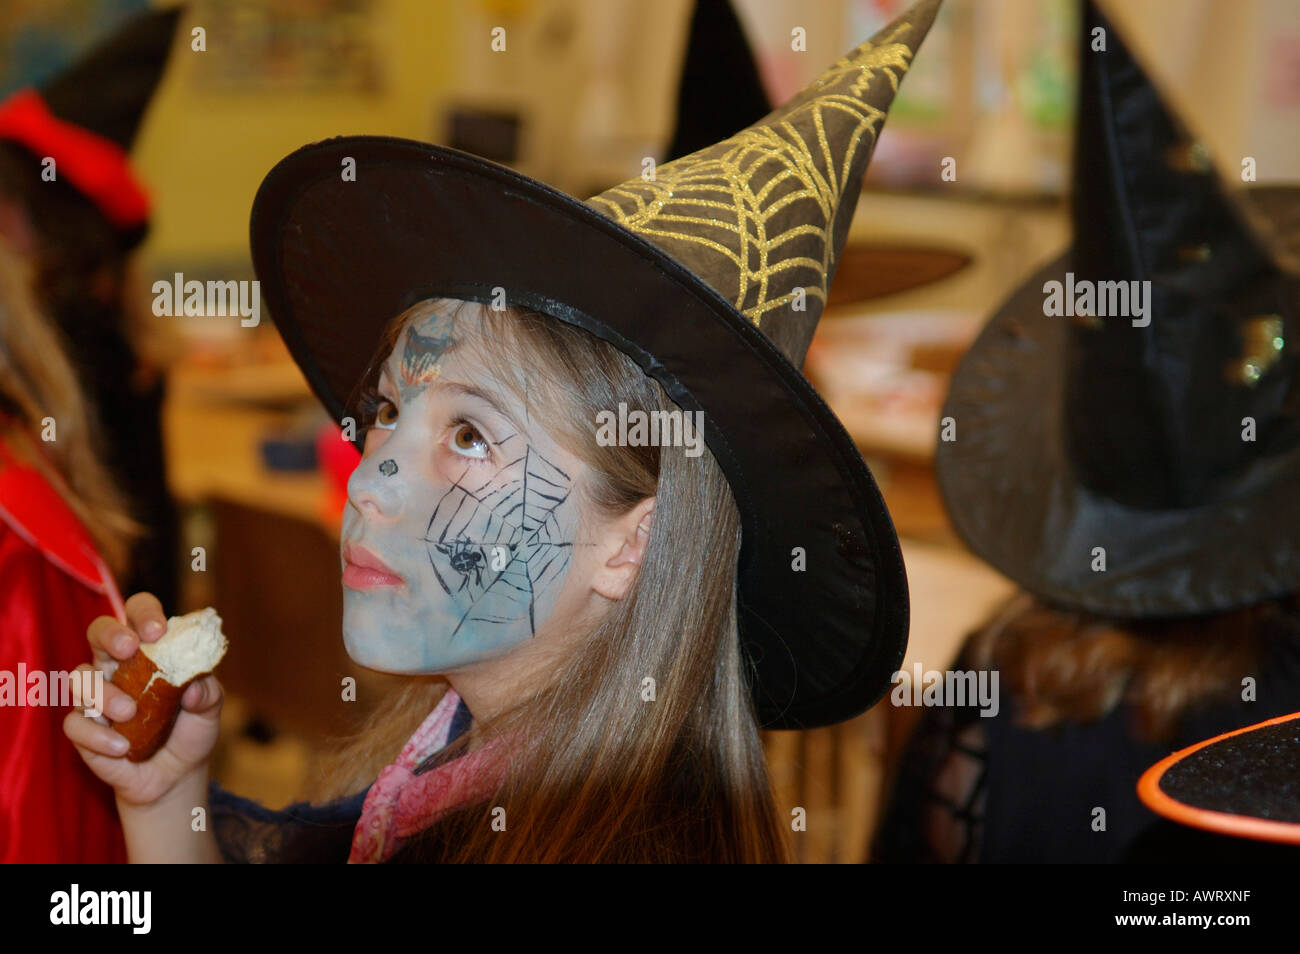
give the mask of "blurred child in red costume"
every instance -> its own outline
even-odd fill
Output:
[[[124,513],[122,499],[99,458],[97,439],[88,422],[86,404],[59,334],[35,307],[20,263],[0,244],[0,739],[0,862],[58,862],[113,863],[125,861],[125,849],[110,789],[94,777],[62,735],[60,699],[50,689],[52,673],[70,672],[86,659],[85,628],[95,616],[115,613],[111,568],[120,569],[138,527]]]
[[[0,740],[0,862],[121,862],[126,854],[111,792],[90,774],[60,731],[67,698],[61,698],[55,676],[86,662],[85,628],[94,617],[114,611],[114,572],[129,584],[168,593],[174,590],[177,524],[163,474],[160,416],[164,383],[140,360],[126,300],[128,257],[148,232],[149,200],[130,166],[128,152],[165,67],[179,12],[172,9],[135,16],[38,89],[20,89],[0,104],[0,459]]]

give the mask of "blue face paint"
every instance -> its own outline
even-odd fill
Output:
[[[351,658],[368,667],[397,674],[442,672],[503,653],[533,636],[550,614],[567,575],[580,514],[572,490],[579,463],[560,449],[527,410],[482,370],[468,365],[472,355],[453,327],[467,319],[435,316],[411,323],[386,367],[399,369],[400,402],[381,398],[362,460],[348,482],[349,503],[342,526],[344,569],[344,641]],[[347,556],[367,560],[349,548],[364,548],[395,576],[386,578],[348,567]],[[532,425],[527,433],[518,428],[524,418]]]

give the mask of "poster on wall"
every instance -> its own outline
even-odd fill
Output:
[[[302,0],[272,7],[261,0],[199,0],[191,5],[190,21],[207,30],[207,53],[197,59],[191,80],[198,90],[231,93],[254,92],[261,94],[276,92],[377,94],[383,88],[381,56],[375,36],[376,18],[373,0]]]

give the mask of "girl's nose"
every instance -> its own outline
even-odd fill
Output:
[[[350,500],[359,511],[389,518],[400,517],[406,498],[407,475],[403,473],[395,455],[386,452],[388,447],[383,447],[368,457],[363,458],[348,480],[348,495]]]

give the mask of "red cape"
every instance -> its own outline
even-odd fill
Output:
[[[21,663],[29,673],[68,671],[92,659],[85,631],[95,617],[114,613],[97,565],[92,538],[59,494],[36,469],[14,458],[0,437],[0,670],[16,680]],[[0,863],[125,863],[126,851],[111,789],[92,774],[61,730],[67,707],[3,704],[0,713]]]

